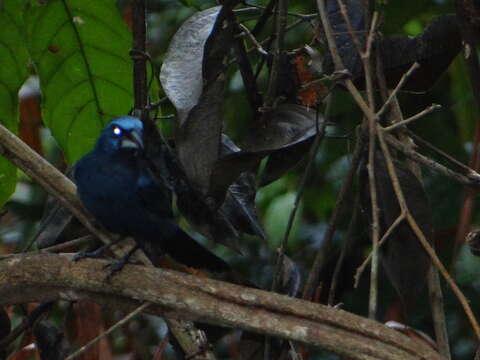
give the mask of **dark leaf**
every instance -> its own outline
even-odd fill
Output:
[[[421,92],[430,89],[462,49],[461,38],[457,20],[455,15],[445,15],[435,18],[422,34],[414,37],[402,36],[388,37],[380,40],[377,44],[380,51],[388,87],[393,89],[414,62],[418,62],[422,66],[412,74],[405,84],[402,90]],[[359,55],[340,10],[336,0],[328,0],[327,5],[327,11],[335,37],[336,44],[344,65],[358,86],[363,87],[363,69]],[[363,0],[351,0],[345,2],[348,12],[350,21],[360,43],[363,47],[365,43],[365,25],[363,9]],[[334,67],[332,58],[329,53],[325,57],[324,67],[327,73],[332,72]]]
[[[224,84],[223,79],[219,79],[206,88],[201,96],[200,103],[192,109],[188,117],[186,124],[177,132],[176,141],[177,154],[189,180],[196,190],[205,195],[207,194],[213,165],[218,158],[220,139],[222,128],[222,116],[223,90]]]
[[[60,360],[64,359],[67,354],[67,345],[64,339],[63,333],[58,330],[55,326],[45,321],[43,321],[35,324],[33,331],[36,339],[36,343],[39,351],[41,360]]]
[[[226,155],[216,162],[212,175],[211,180],[210,194],[219,201],[226,195],[226,189],[237,180],[241,173],[255,169],[263,157],[268,156],[272,151],[265,150],[265,151],[252,152],[246,151],[240,151]]]
[[[282,104],[274,111],[269,121],[264,127],[257,129],[244,150],[230,153],[216,162],[212,177],[211,194],[215,197],[219,198],[228,186],[234,182],[242,172],[255,169],[261,159],[269,155],[274,155],[267,164],[261,183],[265,185],[277,179],[297,163],[306,153],[316,132],[316,111],[300,105],[288,104]]]
[[[413,73],[405,84],[403,90],[422,92],[430,89],[458,54],[462,47],[462,42],[456,16],[452,15],[445,15],[435,18],[422,34],[414,37],[394,37],[383,40],[380,45],[387,83],[390,88],[394,88],[403,75],[411,66],[415,62],[420,63],[420,68]]]
[[[252,171],[244,171],[227,190],[225,199],[222,205],[221,210],[237,230],[258,236],[264,239],[265,235],[257,214],[255,203],[256,190],[255,175]],[[227,135],[222,135],[222,148],[221,155],[224,156],[241,151]]]
[[[183,214],[184,214],[200,233],[207,237],[224,244],[238,251],[241,250],[238,243],[239,231],[265,237],[257,216],[255,205],[255,197],[256,191],[254,179],[254,174],[247,172],[243,172],[238,178],[236,182],[229,186],[227,190],[220,195],[222,200],[217,199],[217,203],[222,203],[222,206],[218,209],[208,207],[202,200],[198,198],[198,194],[188,191],[178,197],[178,205]],[[222,135],[222,155],[229,154],[240,151],[240,150],[226,135]]]
[[[338,52],[346,69],[355,77],[362,72],[362,63],[356,47],[352,40],[351,34],[339,7],[339,2],[336,0],[327,0],[326,5],[326,9],[334,37]],[[353,30],[357,32],[355,33],[362,47],[365,42],[365,34],[364,5],[363,0],[349,0],[344,2],[347,9],[349,20]],[[333,71],[334,67],[332,58],[328,52],[324,60],[325,62],[323,66],[327,73]]]
[[[221,135],[223,124],[223,103],[225,60],[229,50],[233,43],[233,34],[232,27],[227,25],[226,18],[231,15],[234,7],[239,1],[225,1],[223,6],[206,10],[195,15],[184,24],[174,37],[162,69],[162,82],[168,95],[176,107],[179,114],[179,120],[176,131],[176,150],[187,179],[186,185],[182,191],[177,191],[179,208],[200,233],[223,243],[238,250],[238,232],[231,220],[235,222],[241,227],[246,222],[250,228],[255,226],[251,222],[255,217],[247,199],[240,199],[238,194],[234,195],[230,194],[228,202],[224,208],[219,208],[226,196],[227,189],[236,178],[228,182],[217,197],[212,197],[210,189],[212,169],[220,154]],[[232,206],[235,202],[242,207],[233,211]]]
[[[430,258],[406,221],[402,221],[395,229],[382,247],[380,252],[383,265],[392,284],[400,296],[407,309],[415,303],[424,287],[430,264]],[[426,238],[431,242],[433,233],[432,216],[427,196],[421,183],[412,172],[396,161],[394,162],[400,185],[410,211]],[[383,156],[378,150],[375,156],[375,174],[380,221],[380,234],[383,235],[398,217],[401,212]],[[362,203],[365,208],[371,225],[371,210],[367,171],[365,165],[361,172]]]
[[[282,274],[281,272],[280,285],[279,292],[287,295],[291,297],[295,297],[298,293],[302,280],[300,271],[296,263],[286,255],[283,255]]]
[[[215,241],[223,244],[237,251],[241,250],[238,242],[239,234],[233,225],[222,211],[213,207],[208,206],[204,199],[199,197],[197,193],[188,189],[185,193],[177,193],[177,205],[181,212],[193,227],[197,231],[204,236]]]
[[[308,152],[314,140],[315,133],[302,141],[289,145],[284,148],[274,152],[269,157],[262,175],[260,182],[261,187],[268,185],[281,177],[290,169],[297,165],[304,157]]]
[[[256,189],[255,180],[255,175],[251,172],[243,172],[235,183],[228,188],[226,197],[221,209],[221,210],[226,216],[237,230],[254,235],[258,236],[265,239],[265,234],[259,220],[255,204]]]
[[[238,1],[228,1],[221,7],[217,7],[197,13],[184,24],[174,37],[163,67],[161,77],[166,92],[176,107],[179,114],[176,132],[176,147],[178,156],[188,179],[193,188],[205,196],[208,192],[213,165],[219,156],[220,140],[223,124],[224,61],[233,42],[233,31],[231,26],[226,26],[224,21]]]
[[[311,138],[316,132],[316,113],[315,109],[311,109],[300,105],[288,104],[282,104],[275,110],[267,124],[253,135],[252,139],[246,147],[245,151],[268,151],[279,150],[299,143]]]

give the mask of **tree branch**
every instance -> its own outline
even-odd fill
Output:
[[[428,346],[407,337],[377,322],[337,309],[255,289],[247,288],[223,282],[186,275],[177,272],[136,265],[128,265],[108,283],[104,282],[104,267],[107,261],[87,259],[73,263],[71,255],[42,254],[38,255],[15,255],[0,260],[0,305],[39,301],[64,300],[72,301],[87,298],[104,305],[130,311],[144,301],[153,303],[147,310],[157,315],[237,328],[306,343],[323,348],[353,359],[368,359],[401,360],[417,359],[440,360],[441,356]]]
[[[133,74],[134,84],[135,110],[141,113],[136,115],[143,120],[145,114],[144,114],[147,103],[147,90],[146,63],[147,54],[146,53],[146,35],[145,12],[145,0],[134,0],[133,7],[134,14],[133,15],[133,31],[134,35],[133,40],[133,46],[131,54],[134,63]]]

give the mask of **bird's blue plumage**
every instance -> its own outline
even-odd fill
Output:
[[[143,147],[143,125],[136,117],[124,116],[112,120],[103,130],[93,150],[78,161],[75,167],[74,176],[80,199],[88,211],[109,231],[134,238],[141,247],[156,248],[168,253],[178,261],[189,266],[205,268],[213,270],[221,270],[228,265],[204,248],[178,227],[173,218],[171,207],[171,195],[169,190],[155,181],[148,167]]]

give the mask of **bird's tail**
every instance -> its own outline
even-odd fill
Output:
[[[200,244],[173,222],[168,222],[168,224],[162,222],[161,229],[155,236],[144,237],[141,239],[136,239],[141,247],[152,262],[157,263],[161,256],[167,254],[179,263],[196,269],[203,270],[214,273],[222,273],[230,271],[230,266],[223,260]]]

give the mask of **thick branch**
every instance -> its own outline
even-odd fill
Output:
[[[111,307],[128,310],[144,301],[152,302],[150,312],[163,316],[197,321],[229,327],[233,327],[293,340],[321,347],[353,359],[392,359],[396,360],[421,359],[441,359],[440,355],[424,344],[409,338],[377,322],[337,309],[255,289],[246,288],[231,284],[138,265],[128,265],[108,283],[103,281],[105,261],[88,259],[73,263],[71,255],[42,254],[38,255],[14,255],[0,260],[0,305],[61,299],[70,301],[87,298]]]

